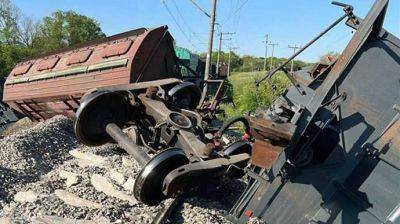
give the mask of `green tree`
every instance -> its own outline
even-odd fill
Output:
[[[31,49],[21,45],[1,44],[0,47],[0,76],[7,76],[13,68],[15,64],[31,54]]]
[[[44,53],[56,50],[60,48],[100,38],[105,36],[100,27],[97,21],[93,19],[75,12],[71,11],[66,12],[58,11],[44,18],[40,21],[36,21],[21,14],[18,8],[9,0],[0,0],[0,76],[7,76],[15,65],[17,63],[28,57],[31,57],[40,53]]]
[[[40,22],[38,21],[33,20],[32,18],[23,16],[19,25],[18,30],[18,34],[19,44],[21,44],[28,47],[32,47],[32,45],[33,39],[37,37],[40,24]]]
[[[98,22],[93,19],[83,15],[77,14],[76,12],[70,11],[65,12],[63,11],[58,11],[49,16],[45,17],[42,22],[39,28],[39,33],[33,40],[33,47],[41,53],[46,52],[53,51],[57,49],[76,44],[104,37],[106,35],[102,32]]]
[[[257,57],[249,55],[245,55],[241,56],[238,55],[231,51],[231,72],[251,72],[262,71],[264,68],[264,57]],[[310,63],[304,62],[300,60],[294,60],[294,70],[297,70],[303,67],[310,65]],[[223,52],[223,50],[220,54],[220,60],[221,64],[228,64],[229,52]],[[273,66],[275,67],[287,60],[286,58],[277,58],[272,58],[273,62]],[[216,50],[212,54],[212,63],[216,64],[217,58],[217,54]],[[271,63],[271,59],[269,56],[267,59],[267,70],[270,70]],[[206,53],[200,53],[200,58],[204,61],[206,57]],[[290,69],[291,62],[286,67],[287,70],[291,70]]]
[[[22,22],[27,20],[21,18],[19,10],[8,0],[0,0],[0,76],[5,76],[9,74],[10,70],[14,67],[16,63],[24,58],[30,54],[30,50],[22,43],[21,39],[23,33],[21,27]]]
[[[242,58],[238,55],[235,52],[231,51],[231,69],[232,71],[236,71],[242,64]],[[221,51],[220,56],[220,61],[221,65],[226,64],[227,66],[229,59],[229,52],[227,52]],[[218,54],[217,52],[213,52],[211,57],[212,63],[216,64],[217,60]],[[200,53],[199,57],[201,58],[199,59],[205,60],[206,58],[206,53]]]
[[[3,44],[13,44],[17,43],[18,37],[18,23],[20,14],[18,9],[8,0],[0,0],[0,43]]]

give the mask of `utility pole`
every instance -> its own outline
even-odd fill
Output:
[[[224,33],[223,34],[222,29],[219,34],[219,42],[217,58],[216,68],[216,72],[219,77],[220,60],[220,56],[221,50],[222,40],[231,40],[231,38],[227,39],[223,39],[223,35],[232,35],[236,33],[232,33],[228,32]]]
[[[216,10],[217,0],[212,0],[212,3],[210,17],[210,31],[209,36],[208,49],[206,57],[206,61],[204,79],[204,84],[203,88],[202,97],[200,101],[200,103],[201,105],[204,101],[206,94],[208,85],[207,82],[209,78],[210,72],[211,62],[211,58],[213,43],[214,32],[215,20],[215,14]]]
[[[288,48],[294,49],[293,50],[293,54],[295,54],[297,49],[301,49],[301,46],[294,45],[294,46],[289,45]],[[294,65],[294,60],[291,60],[291,70],[290,70],[292,74],[294,69],[294,67],[293,69]]]
[[[228,78],[230,76],[231,66],[231,52],[234,50],[239,49],[236,47],[231,47],[229,50],[228,63],[228,67],[227,74]]]
[[[274,52],[275,46],[279,45],[276,43],[270,43],[268,44],[272,46],[272,50],[270,62],[270,68],[272,69],[274,67],[273,62]]]
[[[265,44],[265,54],[264,63],[263,70],[266,71],[267,59],[268,43],[268,34],[266,34],[265,37],[265,41],[263,41]]]

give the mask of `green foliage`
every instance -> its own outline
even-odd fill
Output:
[[[272,77],[272,79],[262,82],[258,87],[255,85],[255,81],[260,79],[265,73],[259,72],[245,72],[243,73],[233,73],[229,78],[229,84],[232,88],[232,92],[230,93],[235,105],[226,103],[221,105],[221,108],[225,110],[226,117],[230,117],[245,114],[249,112],[254,112],[257,108],[262,107],[266,107],[270,105],[277,97],[283,94],[285,90],[289,85],[289,81],[283,73],[279,72]],[[273,91],[273,85],[276,88]]]
[[[246,55],[242,57],[242,62],[243,60],[241,67],[237,67],[233,69],[233,71],[240,72],[249,72],[262,71],[264,68],[265,57],[257,57]],[[270,69],[278,66],[279,65],[284,63],[287,59],[285,58],[268,57],[266,61],[266,70],[270,70]],[[310,65],[310,63],[308,63],[298,60],[294,60],[294,66],[293,66],[295,71],[298,70],[303,67]],[[284,67],[288,70],[290,70],[291,63],[289,63]]]
[[[16,63],[20,61],[28,55],[31,55],[31,49],[28,48],[23,46],[17,45],[1,44],[0,47],[0,75],[3,76],[7,76],[15,65]]]
[[[0,41],[1,43],[12,44],[17,42],[18,38],[18,28],[19,12],[17,8],[8,0],[0,0]]]
[[[42,23],[39,28],[39,33],[36,38],[33,39],[33,47],[37,49],[42,52],[49,52],[61,48],[83,42],[92,40],[106,36],[101,30],[99,24],[94,20],[90,18],[76,13],[72,11],[65,12],[61,11],[57,11],[50,16],[44,17]]]
[[[240,56],[231,51],[231,72],[252,72],[263,71],[265,58],[263,57],[257,57],[248,55]],[[310,63],[305,62],[298,60],[294,60],[294,70],[298,70],[303,67],[310,65]],[[229,52],[223,52],[223,50],[220,54],[220,64],[228,64]],[[275,67],[287,60],[286,58],[280,58],[272,57],[272,66]],[[266,61],[266,69],[269,70],[271,69],[271,57],[268,57]],[[215,63],[217,62],[217,57],[218,53],[213,51],[212,56],[212,62]],[[206,53],[201,53],[200,56],[201,59],[205,60],[206,57]],[[291,62],[286,67],[287,70],[290,70]]]
[[[234,68],[238,68],[242,65],[243,61],[240,57],[240,56],[235,53],[232,50],[231,53],[231,68],[236,69]],[[229,60],[229,52],[225,52],[221,51],[220,56],[220,61],[221,65],[227,65]],[[215,63],[217,62],[218,54],[217,52],[212,52],[212,62]],[[198,56],[202,59],[205,60],[206,56],[206,53],[202,53]]]
[[[10,0],[0,0],[0,76],[7,76],[15,65],[26,58],[34,56],[41,53],[46,53],[57,49],[103,37],[105,36],[97,22],[90,18],[71,11],[66,12],[58,11],[38,22],[34,21],[30,17],[21,16],[19,10],[12,4]]]

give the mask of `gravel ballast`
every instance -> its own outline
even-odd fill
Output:
[[[17,131],[0,139],[0,222],[19,223],[150,223],[162,207],[162,205],[150,207],[137,202],[133,196],[132,187],[140,168],[130,155],[122,152],[113,144],[108,144],[98,147],[89,147],[79,144],[73,132],[73,124],[71,120],[62,116],[57,116],[44,122],[40,122],[28,128]],[[241,180],[224,180],[220,183],[212,184],[204,189],[199,190],[195,197],[186,197],[181,205],[173,211],[171,218],[173,223],[230,223],[225,216],[234,202],[244,189],[245,185]]]

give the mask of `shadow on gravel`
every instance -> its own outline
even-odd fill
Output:
[[[41,176],[47,173],[62,163],[69,156],[67,152],[77,147],[78,143],[74,135],[72,121],[65,117],[61,116],[57,116],[49,120],[39,123],[31,128],[17,132],[0,140],[0,201],[7,202],[11,201],[13,195],[22,187],[28,183],[35,182],[39,180]]]
[[[0,168],[0,201],[8,197],[8,190],[13,187],[15,183],[25,184],[31,182],[32,180],[29,176],[21,175],[19,173],[12,170],[1,167]],[[1,203],[0,206],[1,208]]]
[[[185,198],[183,203],[187,203],[191,206],[196,207],[202,208],[205,210],[209,210],[207,215],[215,216],[213,217],[208,217],[218,219],[217,215],[212,214],[211,211],[217,211],[224,217],[229,211],[246,187],[246,183],[241,180],[225,180],[225,179],[218,183],[210,182],[207,186],[203,186],[191,195]],[[185,222],[183,215],[185,209],[183,204],[171,215],[171,220],[175,223],[181,224]],[[196,212],[196,210],[193,210],[189,212]],[[197,212],[201,212],[200,210]]]

